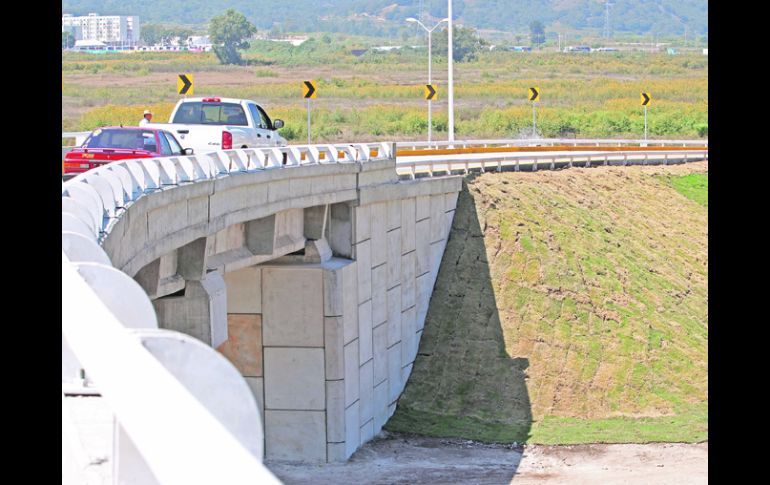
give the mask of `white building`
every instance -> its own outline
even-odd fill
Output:
[[[90,13],[86,16],[75,16],[68,14],[62,14],[62,32],[70,31],[76,40],[100,41],[109,44],[138,43],[140,39],[140,24],[138,16],[101,16],[96,13]]]

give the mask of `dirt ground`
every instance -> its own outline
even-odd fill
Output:
[[[295,464],[266,462],[267,467],[286,484],[375,484],[379,485],[420,484],[542,484],[590,483],[634,485],[639,484],[704,484],[708,482],[708,442],[697,444],[632,444],[553,446],[521,446],[493,445],[465,440],[423,437],[390,433],[367,444],[356,452],[347,463],[319,465]]]

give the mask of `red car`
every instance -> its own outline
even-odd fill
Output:
[[[179,155],[189,155],[193,153],[191,148],[184,149],[172,134],[167,131],[155,128],[133,127],[105,127],[94,130],[88,137],[81,146],[66,153],[63,164],[63,178],[69,178],[97,167],[117,160],[161,157]]]

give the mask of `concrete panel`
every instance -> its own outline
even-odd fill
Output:
[[[371,247],[371,252],[372,268],[385,263],[387,259],[387,203],[378,203],[370,205],[370,226],[372,246]]]
[[[270,215],[270,216],[249,221],[244,224],[244,243],[251,253],[255,255],[268,255],[273,253],[275,249],[276,227],[276,215]]]
[[[354,258],[357,263],[358,304],[360,304],[367,300],[371,299],[371,249],[370,240],[365,241],[354,245]]]
[[[444,194],[430,196],[430,211],[431,215],[430,220],[430,242],[432,243],[444,239],[445,229],[444,231],[445,219],[445,199]]]
[[[386,299],[387,289],[387,265],[384,264],[372,269],[372,325],[376,326],[387,321],[387,304]]]
[[[358,340],[356,339],[344,346],[345,386],[345,407],[349,406],[353,403],[358,401],[359,397],[359,390],[360,372],[359,357]],[[355,422],[355,428],[359,426],[359,422]]]
[[[202,196],[204,197],[191,198],[187,200],[188,210],[188,225],[193,225],[205,223],[208,221],[209,215],[209,196]]]
[[[432,280],[432,284],[435,283],[440,267],[445,247],[446,247],[446,240],[441,240],[431,244],[430,249],[430,263]]]
[[[362,365],[371,359],[373,354],[372,339],[372,331],[373,327],[372,322],[372,302],[370,300],[358,306],[358,322],[359,344],[359,365]]]
[[[387,381],[384,381],[374,388],[374,435],[378,434],[387,421],[388,417],[387,413],[388,411],[388,385]]]
[[[291,199],[295,199],[312,195],[312,178],[304,178],[294,177],[289,180],[289,191]]]
[[[369,441],[374,438],[374,420],[373,418],[360,427],[361,443],[363,444]]]
[[[263,428],[264,430],[264,379],[260,377],[244,377],[256,400],[262,420]]]
[[[344,367],[344,347],[343,338],[344,334],[343,321],[342,317],[324,317],[325,327],[325,365],[326,379],[331,380],[340,379],[344,379],[345,368]]]
[[[427,219],[416,223],[416,277],[430,272],[430,220]]]
[[[289,411],[265,410],[265,416],[266,460],[284,460],[314,462],[326,462],[325,413],[322,411]]]
[[[401,227],[402,241],[402,246],[401,251],[403,255],[414,250],[416,246],[415,231],[416,216],[415,199],[411,198],[402,200],[402,223]]]
[[[227,312],[230,313],[258,314],[262,313],[261,280],[261,269],[254,267],[249,267],[233,272],[225,273],[223,277],[226,284],[227,292]]]
[[[227,318],[228,326],[228,340],[216,348],[238,369],[243,376],[256,377],[262,377],[262,345],[261,314],[228,314]]]
[[[359,397],[360,409],[360,424],[362,425],[373,418],[373,361],[371,360],[360,367]]]
[[[458,197],[459,192],[455,191],[444,193],[445,203],[445,212],[454,211],[456,208],[456,204]]]
[[[328,204],[323,206],[317,206],[304,209],[304,234],[306,238],[318,240],[325,237],[325,231],[327,223],[327,219],[329,214],[329,208]]]
[[[210,196],[210,219],[214,219],[250,207],[265,205],[267,203],[268,183],[250,185],[229,189],[221,192],[217,191]]]
[[[416,330],[422,330],[428,310],[433,287],[433,280],[431,274],[427,273],[417,278],[416,283],[417,292],[416,313]]]
[[[402,311],[415,305],[415,299],[416,295],[415,288],[416,252],[414,251],[402,256],[401,289],[402,293],[401,300]]]
[[[326,381],[326,436],[327,442],[333,442],[340,443],[345,441],[345,420],[344,391],[345,383],[341,380],[335,381]]]
[[[408,382],[409,376],[411,375],[412,367],[413,369],[413,364],[409,364],[406,366],[402,367],[401,374],[402,372],[401,387],[402,387],[401,392],[404,389]]]
[[[353,243],[356,244],[371,238],[371,227],[370,206],[358,206],[353,208]]]
[[[374,374],[374,384],[375,386],[387,379],[387,357],[387,324],[384,323],[373,329],[373,352]]]
[[[401,384],[401,371],[402,367],[401,362],[401,344],[397,344],[387,349],[388,357],[388,379],[387,383],[388,387],[388,404],[395,402],[399,397],[403,388]]]
[[[344,327],[344,343],[347,344],[358,337],[358,296],[357,273],[357,262],[353,262],[352,264],[348,265],[343,268],[343,301],[344,311],[343,315]]]
[[[304,213],[303,209],[290,209],[276,213],[275,222],[275,247],[278,248],[292,245],[297,241],[305,239],[304,234]]]
[[[323,272],[324,311],[324,316],[342,316],[344,311],[344,293],[343,268],[336,268],[334,269],[325,269]]]
[[[331,463],[340,462],[346,461],[349,457],[347,453],[347,447],[345,442],[338,443],[327,443],[327,461]]]
[[[451,231],[453,220],[455,213],[455,211],[450,211],[445,213],[444,238],[446,240],[448,240]]]
[[[335,255],[348,258],[352,258],[353,230],[352,215],[353,209],[349,204],[345,203],[331,205],[331,216],[329,232],[329,243]]]
[[[324,410],[326,402],[325,395],[324,355],[323,349],[298,348],[290,348],[284,347],[278,348],[264,347],[264,353],[265,405],[267,409],[316,410]]]
[[[397,228],[387,233],[387,288],[390,289],[400,284],[401,270],[401,228]]]
[[[422,220],[430,218],[430,195],[427,196],[420,196],[416,197],[416,221],[418,222]]]
[[[401,344],[401,363],[402,367],[411,364],[414,360],[417,350],[417,345],[415,336],[416,330],[416,307],[412,307],[402,313],[402,323],[401,327],[402,331]]]
[[[286,268],[270,267],[262,269],[263,319],[263,340],[265,346],[295,346],[322,347],[324,330],[322,270],[318,268],[305,268],[287,265]],[[302,302],[301,305],[286,303],[290,301]]]
[[[401,340],[401,314],[402,310],[401,305],[401,287],[397,286],[387,292],[388,321],[387,326],[387,346],[390,347]]]
[[[387,231],[391,231],[394,229],[401,227],[401,199],[397,200],[392,200],[387,202],[388,222]]]
[[[325,176],[313,177],[311,180],[311,194],[321,194],[335,191],[335,175],[323,175]]]
[[[290,180],[277,180],[271,182],[268,186],[268,202],[272,203],[277,201],[286,199],[290,197]]]
[[[388,419],[394,415],[396,409],[397,403],[394,402],[394,403],[389,404],[388,409]]]
[[[239,248],[245,245],[244,228],[245,224],[241,223],[230,226],[216,233],[214,244],[214,253],[220,253]]]
[[[149,238],[154,241],[161,238],[168,234],[181,230],[187,227],[188,215],[187,209],[188,209],[187,201],[185,200],[151,211],[147,214]]]
[[[349,457],[354,453],[361,443],[360,436],[360,426],[359,405],[359,401],[357,400],[345,409],[345,435],[346,455]]]

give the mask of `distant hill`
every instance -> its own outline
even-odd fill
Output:
[[[421,14],[439,18],[446,17],[447,0],[146,0],[62,0],[62,12],[82,15],[91,12],[102,14],[138,15],[143,23],[166,23],[204,25],[213,17],[230,7],[240,11],[261,30],[274,28],[284,31],[322,31],[388,35],[394,34],[404,27],[404,19],[411,16],[419,18]],[[557,28],[602,31],[605,19],[605,0],[453,0],[454,15],[458,22],[475,28],[522,32],[527,30],[529,23],[536,19],[543,22],[547,31]],[[610,25],[614,33],[682,35],[686,24],[689,35],[708,35],[708,0],[611,0]]]

